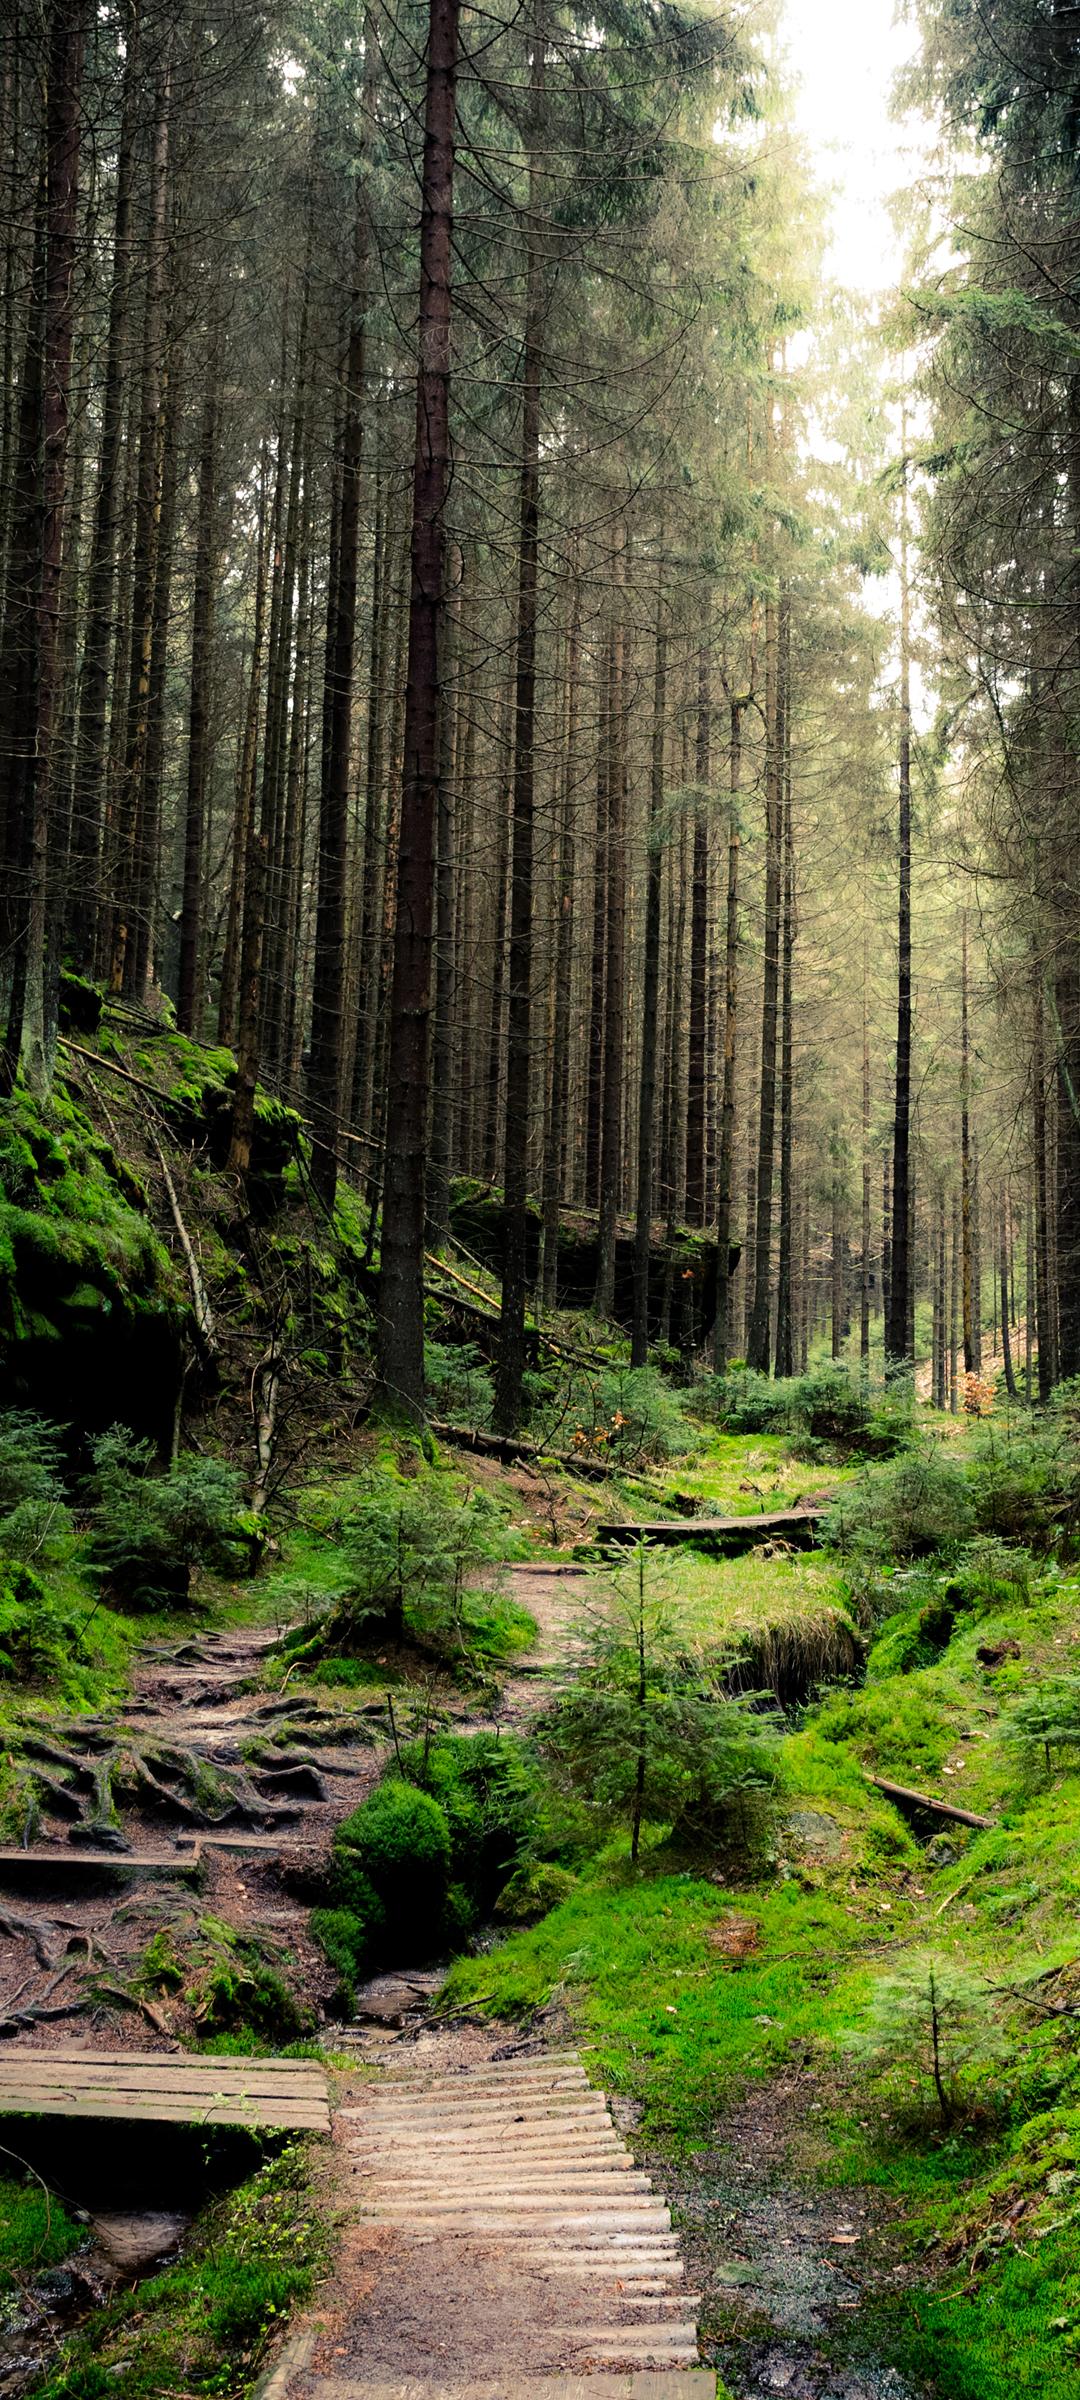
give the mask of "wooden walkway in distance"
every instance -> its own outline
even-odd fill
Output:
[[[47,2115],[161,2123],[244,2127],[253,2130],[330,2131],[330,2118],[326,2072],[316,2061],[273,2058],[224,2058],[131,2051],[95,2051],[64,2044],[50,2049],[0,2048],[0,2114]]]
[[[613,1521],[597,1523],[589,1538],[596,1546],[650,1544],[708,1549],[730,1557],[746,1551],[762,1541],[781,1540],[795,1548],[812,1548],[825,1508],[803,1506],[794,1508],[726,1518],[688,1517],[632,1523]]]

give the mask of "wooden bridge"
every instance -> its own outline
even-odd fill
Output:
[[[0,2048],[0,2114],[43,2115],[247,2128],[256,2131],[288,2130],[330,2132],[330,2118],[326,2072],[317,2061],[276,2058],[224,2058],[135,2051],[107,2052],[61,2044],[48,2049]]]

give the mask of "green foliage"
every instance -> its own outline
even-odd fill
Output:
[[[530,1430],[542,1447],[596,1459],[610,1459],[614,1471],[685,1456],[694,1446],[684,1398],[654,1367],[637,1369],[612,1363],[597,1370],[570,1363],[525,1378]]]
[[[897,2072],[924,2107],[928,2099],[943,2126],[951,2124],[972,2089],[973,2080],[1008,2055],[986,1981],[949,1956],[907,1952],[891,1973],[876,1980],[862,2023],[849,2037],[849,2047],[855,2059]]]
[[[192,1569],[200,1565],[229,1571],[247,1539],[241,1522],[242,1490],[239,1474],[219,1459],[179,1458],[164,1472],[155,1471],[153,1444],[136,1439],[125,1427],[115,1427],[92,1443],[90,1558],[105,1587],[127,1606],[138,1609],[155,1607],[167,1601],[183,1604],[189,1596]]]
[[[1042,1765],[1048,1777],[1056,1764],[1059,1769],[1072,1767],[1080,1750],[1080,1675],[1050,1675],[1019,1695],[1002,1721],[1001,1740],[1014,1752],[1025,1772]]]
[[[467,1736],[442,1735],[433,1741],[417,1741],[401,1751],[401,1773],[435,1798],[445,1815],[451,1842],[450,1880],[464,1893],[471,1918],[490,1911],[510,1874],[542,1828],[543,1802],[536,1765],[523,1742],[483,1732]]]
[[[386,1778],[336,1830],[332,1849],[331,1888],[334,1903],[353,1914],[393,1959],[412,1960],[432,1955],[439,1947],[451,1874],[452,1839],[445,1810],[431,1794],[394,1775]],[[377,1934],[371,1922],[371,1892],[383,1912]]]
[[[72,1615],[29,1567],[0,1560],[0,1678],[29,1686],[61,1677],[82,1629],[72,1621]]]
[[[61,2342],[38,2390],[41,2400],[101,2400],[122,2390],[125,2400],[161,2400],[162,2394],[214,2394],[217,2400],[238,2400],[249,2391],[266,2343],[281,2329],[292,2307],[308,2295],[324,2248],[303,2145],[291,2142],[270,2158],[242,2186],[206,2209],[182,2261],[99,2304],[79,2331]]]
[[[85,2229],[73,2220],[59,2199],[28,2173],[22,2180],[8,2172],[0,2181],[0,2294],[7,2292],[22,2278],[39,2272],[67,2258],[85,2239]]]
[[[780,1432],[840,1451],[887,1458],[903,1448],[912,1436],[913,1393],[906,1379],[893,1379],[873,1399],[863,1382],[838,1363],[820,1364],[800,1377],[775,1380],[739,1364],[722,1376],[710,1378],[694,1398],[699,1412],[733,1432]]]
[[[309,1922],[309,1931],[339,1978],[339,1990],[348,1996],[363,1970],[375,1956],[379,1937],[385,1927],[385,1913],[371,1884],[356,1870],[350,1881],[352,1906],[313,1910]]]
[[[632,1857],[637,1857],[644,1825],[664,1826],[682,1838],[746,1856],[761,1846],[778,1788],[779,1768],[775,1730],[769,1717],[746,1701],[729,1698],[706,1656],[694,1652],[679,1621],[670,1575],[653,1565],[643,1544],[628,1563],[606,1577],[602,1600],[581,1632],[575,1680],[540,1720],[540,1738],[556,1772],[606,1821],[630,1827]]]
[[[939,1446],[931,1441],[912,1446],[892,1461],[866,1467],[856,1483],[847,1487],[829,1511],[822,1526],[822,1538],[846,1555],[873,1560],[906,1559],[958,1548],[972,1531],[976,1512],[973,1498],[962,1464],[943,1455]]]
[[[1003,1420],[991,1418],[981,1424],[970,1454],[969,1479],[976,1520],[981,1532],[1044,1547],[1065,1513],[1076,1479],[1075,1429],[1067,1391],[1063,1390],[1058,1406],[1039,1421],[1018,1412]]]
[[[62,1447],[60,1430],[32,1411],[13,1410],[0,1413],[0,1557],[24,1561],[51,1556],[63,1549],[71,1525],[62,1474]]]
[[[311,2013],[297,1998],[256,1939],[243,1937],[220,1919],[204,1917],[184,1969],[189,1976],[184,1995],[204,2036],[243,2032],[277,2044],[292,2041],[311,2030]],[[151,1965],[145,1953],[142,1965],[143,1978],[156,1972],[169,1989],[174,1960],[168,1952]]]
[[[490,1425],[494,1406],[494,1381],[490,1370],[473,1345],[429,1342],[425,1346],[425,1381],[436,1412],[442,1418],[455,1423],[484,1428]]]
[[[462,1657],[473,1647],[483,1648],[485,1631],[491,1632],[496,1653],[514,1642],[499,1593],[499,1569],[518,1546],[496,1504],[479,1488],[464,1492],[450,1476],[380,1470],[349,1486],[341,1496],[329,1527],[334,1545],[334,1580],[329,1611],[311,1639],[311,1657],[348,1656],[376,1641],[415,1641],[444,1655]]]

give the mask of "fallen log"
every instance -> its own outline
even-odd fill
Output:
[[[664,1519],[645,1522],[613,1522],[597,1524],[591,1538],[596,1545],[624,1546],[642,1543],[697,1548],[734,1557],[763,1541],[778,1540],[796,1548],[812,1548],[818,1527],[825,1512],[824,1507],[801,1507],[792,1509],[727,1518]]]
[[[482,1429],[456,1426],[444,1421],[430,1420],[430,1429],[433,1435],[451,1446],[494,1458],[503,1464],[520,1464],[539,1469],[554,1466],[587,1480],[602,1483],[608,1481],[616,1468],[616,1462],[601,1463],[572,1454],[546,1452],[535,1445],[515,1437],[498,1435]]]
[[[991,1829],[996,1820],[876,1776],[868,1776],[869,1783],[887,1797],[895,1802],[919,1807],[944,1818],[978,1829]]]

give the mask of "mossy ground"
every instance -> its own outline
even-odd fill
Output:
[[[901,1671],[897,1626],[925,1606],[936,1576],[929,1566],[887,1595],[899,1612],[881,1620],[865,1683],[834,1691],[807,1709],[784,1743],[788,1812],[770,1879],[726,1889],[660,1844],[635,1871],[618,1843],[580,1872],[575,1890],[545,1920],[453,1970],[446,2002],[517,2016],[559,2000],[591,2049],[598,2078],[635,2098],[652,2148],[690,2158],[738,2090],[800,2063],[813,2067],[823,2099],[798,2168],[824,2183],[876,2184],[901,2208],[901,2292],[866,2305],[845,2356],[871,2341],[934,2400],[1003,2400],[1014,2392],[1073,2400],[1080,2391],[1080,2081],[1069,2014],[1080,1977],[1080,1775],[1022,1769],[1002,1727],[1015,1692],[1075,1663],[1080,1577],[1043,1563],[1022,1594],[958,1613],[953,1633],[932,1663]],[[874,1987],[908,1953],[931,1949],[957,1961],[990,1984],[1006,2045],[1005,2062],[972,2070],[955,2124],[935,2126],[932,2093],[904,2062],[868,2075],[846,2046]],[[844,1562],[748,1560],[716,1566],[686,1561],[682,1590],[701,1638],[722,1636],[733,1624],[844,1598]],[[932,1853],[866,1780],[872,1772],[950,1797],[997,1821],[986,1831],[956,1827]],[[988,1666],[976,1652],[1013,1641],[1021,1654]],[[820,1823],[831,1833],[823,1848],[811,1839]]]
[[[54,2365],[36,2387],[36,2400],[101,2400],[122,2390],[125,2400],[163,2400],[163,2395],[214,2395],[225,2400],[249,2391],[265,2350],[292,2307],[309,2293],[326,2241],[312,2178],[310,2149],[294,2142],[269,2158],[240,2188],[210,2204],[200,2217],[182,2261],[126,2290],[96,2312],[81,2332],[60,2343]]]

